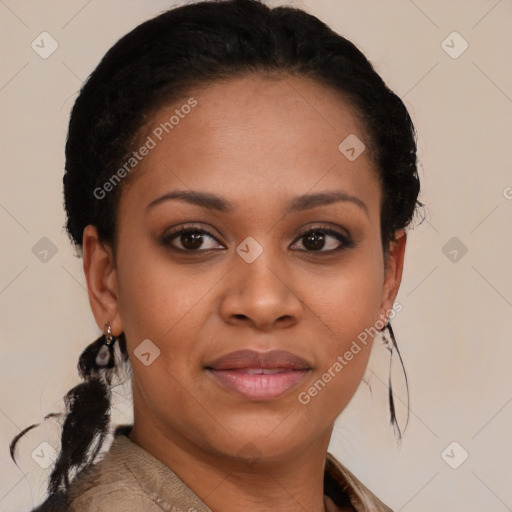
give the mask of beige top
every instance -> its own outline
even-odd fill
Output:
[[[103,455],[102,459],[73,481],[69,491],[70,505],[65,509],[69,512],[212,512],[210,508],[171,470],[148,452],[130,440],[126,435],[117,434],[108,451]],[[366,512],[392,512],[328,452],[324,477],[325,504],[327,512],[347,511]]]

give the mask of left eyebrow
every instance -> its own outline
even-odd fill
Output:
[[[227,213],[234,212],[236,209],[233,204],[224,198],[210,193],[196,191],[182,190],[176,190],[167,193],[150,202],[146,207],[146,211],[168,200],[179,200],[187,202],[194,205]],[[294,198],[285,209],[294,212],[331,204],[338,202],[350,202],[360,207],[368,216],[368,209],[365,203],[357,197],[342,191],[328,191],[311,194],[307,194]]]
[[[329,191],[327,192],[323,192],[299,196],[293,199],[290,205],[290,212],[298,211],[331,204],[338,202],[351,202],[357,205],[364,210],[368,216],[368,209],[365,203],[357,197],[342,191]]]

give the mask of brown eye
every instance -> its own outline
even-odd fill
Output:
[[[220,245],[214,237],[206,231],[195,228],[188,228],[180,227],[182,228],[166,234],[161,239],[162,244],[183,252],[198,252],[216,249]]]
[[[353,242],[346,236],[339,232],[329,228],[314,228],[300,235],[299,240],[301,241],[305,251],[310,252],[328,252],[340,250],[353,247]]]
[[[303,236],[303,243],[305,247],[309,250],[318,250],[322,249],[325,245],[326,241],[325,239],[326,237],[324,233],[315,232],[311,232],[308,234]]]
[[[191,231],[189,232],[181,233],[179,239],[183,247],[188,250],[195,250],[200,248],[203,243],[203,234],[199,232],[195,231]]]

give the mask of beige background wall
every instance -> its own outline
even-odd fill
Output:
[[[294,2],[321,18],[360,47],[409,108],[417,127],[423,189],[421,200],[428,205],[427,219],[410,232],[404,279],[398,299],[404,309],[393,322],[410,380],[411,419],[400,449],[396,446],[389,423],[386,396],[388,354],[376,345],[366,380],[339,421],[330,449],[391,507],[403,512],[503,512],[512,509],[512,344],[509,321],[512,316],[512,167],[511,163],[512,107],[512,0],[488,0],[306,0]],[[142,21],[179,2],[149,0],[0,0],[0,32],[3,60],[0,77],[1,134],[0,199],[1,252],[0,257],[0,511],[27,511],[43,497],[45,472],[29,455],[43,442],[56,445],[57,435],[51,424],[31,432],[20,444],[20,468],[12,463],[7,444],[22,428],[42,420],[45,414],[62,409],[62,395],[77,382],[76,363],[82,348],[99,335],[90,312],[81,267],[64,233],[61,188],[66,127],[71,106],[82,83],[105,52],[121,36]],[[59,43],[56,51],[44,60],[30,45],[45,30]],[[115,412],[120,421],[129,420],[129,406],[121,401]],[[403,400],[400,368],[394,363],[393,378]],[[40,248],[50,249],[45,262]]]

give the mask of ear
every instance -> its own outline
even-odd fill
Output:
[[[84,230],[82,243],[83,251],[83,267],[87,285],[90,305],[97,324],[103,333],[106,322],[110,323],[113,335],[118,336],[123,330],[119,312],[119,307],[117,293],[117,281],[112,249],[106,244],[100,241],[96,227],[88,224]]]
[[[395,239],[390,242],[388,251],[386,255],[385,264],[385,273],[382,291],[380,317],[387,320],[389,315],[389,312],[393,310],[393,305],[399,289],[402,277],[405,251],[407,236],[404,230],[400,230],[395,233]]]

